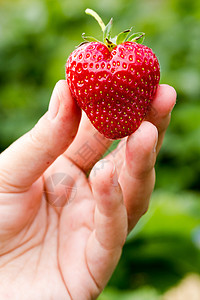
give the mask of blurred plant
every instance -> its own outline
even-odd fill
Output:
[[[116,34],[122,28],[128,28],[134,24],[135,31],[142,31],[146,33],[145,44],[151,47],[159,58],[161,67],[161,82],[173,85],[178,93],[178,101],[172,115],[172,121],[157,163],[157,182],[152,204],[149,212],[139,223],[133,234],[129,237],[120,263],[101,299],[116,299],[118,294],[118,298],[144,300],[156,299],[159,295],[182,278],[188,272],[194,272],[199,273],[200,268],[199,253],[199,239],[200,210],[199,203],[200,153],[200,57],[199,53],[200,45],[200,1],[196,0],[103,0],[99,1],[87,0],[31,0],[27,1],[23,0],[1,0],[0,6],[0,152],[4,149],[13,141],[32,127],[47,108],[50,95],[56,81],[64,77],[65,61],[76,45],[80,44],[82,32],[101,37],[101,32],[91,19],[84,15],[85,8],[90,7],[99,12],[106,21],[110,16],[114,16]],[[133,289],[137,289],[129,294],[117,290]]]

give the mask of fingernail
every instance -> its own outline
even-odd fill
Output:
[[[49,105],[48,112],[48,118],[49,120],[53,120],[57,115],[59,110],[60,102],[57,88],[56,85],[53,91]]]
[[[118,185],[118,175],[116,169],[115,165],[112,171],[111,176],[112,185],[115,187],[119,186]]]

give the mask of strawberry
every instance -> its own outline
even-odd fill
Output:
[[[112,18],[106,27],[102,20],[94,11],[87,9],[86,13],[91,14],[99,22],[104,34],[104,43],[100,42],[93,38],[82,35],[85,41],[76,49],[72,53],[69,57],[66,64],[66,78],[73,97],[81,108],[85,111],[89,119],[96,129],[106,137],[112,139],[118,139],[129,135],[135,131],[140,125],[149,110],[158,86],[160,78],[160,70],[158,60],[150,48],[141,44],[144,37],[144,33],[131,34],[131,29],[121,33],[115,38],[111,39],[110,35],[112,26]]]

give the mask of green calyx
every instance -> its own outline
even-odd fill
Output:
[[[100,17],[96,12],[91,9],[88,8],[85,10],[86,14],[90,15],[96,19],[96,20],[99,24],[103,33],[103,43],[107,46],[110,51],[118,45],[124,42],[128,41],[140,43],[140,44],[143,43],[145,33],[140,32],[136,33],[131,33],[132,28],[124,31],[120,33],[116,36],[113,38],[111,38],[111,32],[113,23],[113,19],[111,18],[108,24],[106,26]],[[83,32],[82,36],[84,40],[84,43],[91,42],[99,42],[98,40],[93,37],[89,36],[85,36]]]

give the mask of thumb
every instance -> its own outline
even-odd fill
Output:
[[[20,138],[0,155],[0,192],[9,189],[12,187],[20,191],[25,190],[30,187],[54,161],[57,157],[63,153],[72,142],[76,134],[80,119],[80,111],[76,104],[73,100],[66,81],[61,79],[56,85],[52,94],[48,111],[38,122],[33,129]]]

